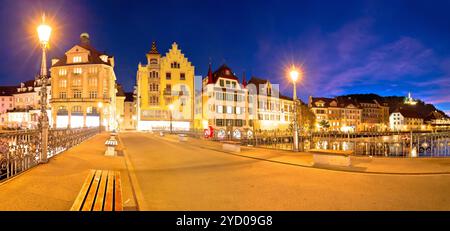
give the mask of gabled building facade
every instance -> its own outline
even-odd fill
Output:
[[[362,114],[362,109],[359,108],[359,104],[350,98],[342,97],[332,98],[314,97],[310,96],[309,99],[308,105],[311,110],[316,116],[317,130],[339,131],[348,132],[346,131],[353,132],[358,131],[358,127],[360,127]],[[324,123],[328,124],[328,128],[322,127]]]
[[[362,110],[362,117],[361,122],[360,131],[387,131],[389,127],[389,107],[385,104],[374,99],[372,100],[358,100],[359,105]]]
[[[229,138],[240,139],[249,128],[249,114],[246,109],[253,108],[248,106],[247,95],[247,90],[244,85],[240,84],[239,79],[228,66],[222,65],[215,71],[213,73],[210,65],[208,75],[202,80],[202,85],[201,104],[202,102],[201,113],[202,123],[196,123],[199,128],[206,129],[210,128],[214,129],[216,138]]]
[[[137,130],[169,130],[172,124],[172,129],[183,131],[189,130],[193,127],[194,115],[194,74],[195,68],[179,48],[175,42],[164,57],[158,52],[155,41],[153,42],[151,50],[146,54],[147,58],[147,65],[139,64],[137,74]]]
[[[114,57],[110,55],[100,52],[91,45],[89,36],[86,32],[80,35],[80,43],[75,45],[65,53],[62,57],[52,59],[52,63],[50,71],[52,76],[51,83],[52,97],[50,101],[52,112],[53,127],[60,128],[93,127],[102,126],[107,130],[113,130],[117,128],[116,111],[116,77],[114,69]]]
[[[248,90],[248,97],[249,105],[250,126],[256,130],[288,130],[293,120],[294,110],[293,99],[281,94],[277,85],[273,85],[269,80],[261,79],[253,76],[249,81],[246,87]]]
[[[416,111],[403,109],[400,108],[391,113],[389,118],[390,122],[390,129],[393,131],[411,131],[426,130],[426,126],[424,125],[424,121],[421,117]]]

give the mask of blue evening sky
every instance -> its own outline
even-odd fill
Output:
[[[286,67],[292,64],[302,65],[305,73],[298,88],[299,96],[306,102],[308,96],[331,96],[350,93],[376,93],[384,96],[393,95],[406,95],[410,90],[414,97],[436,105],[450,115],[450,1],[425,1],[411,0],[339,1],[227,0],[184,0],[145,1],[131,0],[0,0],[0,25],[2,41],[0,45],[0,85],[14,85],[33,78],[39,69],[40,62],[35,27],[40,19],[40,14],[45,11],[54,28],[49,57],[60,56],[79,40],[80,33],[89,32],[94,47],[115,56],[117,81],[124,85],[127,91],[131,91],[139,62],[145,63],[145,53],[149,51],[153,40],[157,41],[159,52],[166,53],[173,41],[177,43],[196,68],[196,75],[206,75],[210,59],[214,69],[226,62],[240,78],[245,70],[247,78],[254,76],[270,79],[274,83],[279,83],[283,94],[291,95],[292,89],[286,77]]]

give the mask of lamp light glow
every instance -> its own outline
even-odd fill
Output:
[[[300,74],[295,67],[296,66],[292,66],[292,67],[289,73],[290,77],[293,82],[296,82],[298,79]]]
[[[41,44],[46,45],[48,44],[50,37],[52,29],[49,25],[45,24],[45,15],[43,15],[42,19],[42,23],[37,28],[38,36],[41,43]]]

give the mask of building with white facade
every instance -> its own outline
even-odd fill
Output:
[[[269,80],[253,77],[249,81],[246,87],[248,91],[249,111],[249,123],[252,128],[258,130],[287,130],[293,121],[294,111],[293,99],[289,97],[282,95],[279,90],[279,86],[271,83]]]
[[[397,131],[426,130],[426,126],[424,125],[424,121],[416,111],[403,109],[398,109],[391,113],[389,118],[390,128],[393,131]]]
[[[228,66],[222,65],[214,72],[209,68],[208,74],[203,80],[203,85],[201,97],[201,123],[195,123],[200,128],[206,129],[210,128],[213,129],[216,137],[221,138],[231,138],[240,139],[249,128],[247,108],[249,108],[247,104],[247,89],[240,83],[238,78]]]

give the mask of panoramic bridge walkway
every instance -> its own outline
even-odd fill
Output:
[[[0,183],[0,210],[50,210],[69,211],[91,169],[99,169],[120,171],[122,179],[124,210],[319,210],[450,210],[450,201],[447,197],[450,192],[450,158],[386,158],[352,157],[352,167],[313,167],[311,154],[249,147],[241,147],[241,153],[224,152],[220,143],[196,139],[189,137],[188,142],[182,141],[175,135],[166,135],[162,137],[158,134],[131,132],[119,133],[118,157],[105,157],[105,142],[109,137],[109,133],[101,133],[55,156],[46,164],[41,164]]]

